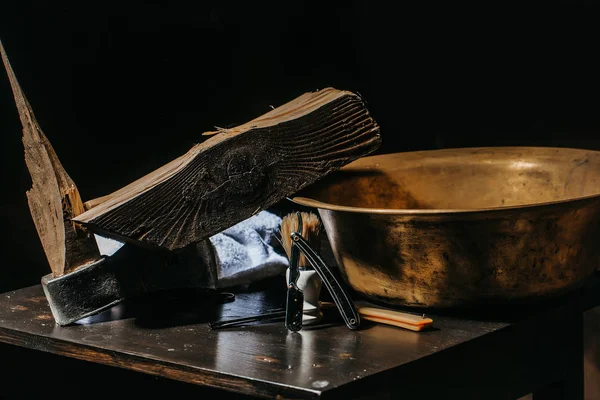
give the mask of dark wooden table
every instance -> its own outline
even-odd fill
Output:
[[[335,320],[324,326],[289,334],[280,322],[211,331],[207,321],[259,313],[283,304],[282,292],[268,289],[278,285],[267,285],[245,292],[236,293],[236,301],[225,302],[218,296],[192,291],[156,295],[118,306],[84,324],[61,327],[55,325],[40,285],[0,294],[0,339],[4,365],[10,365],[14,376],[32,375],[56,369],[57,362],[69,360],[77,364],[71,370],[88,371],[90,382],[112,382],[127,371],[129,375],[122,380],[152,393],[158,384],[181,393],[227,393],[243,396],[289,398],[405,398],[515,399],[533,391],[536,400],[562,398],[583,399],[582,312],[600,303],[600,279],[595,275],[584,287],[562,297],[534,305],[484,309],[447,313],[426,313],[434,319],[434,329],[419,333],[382,325],[365,325],[363,330],[352,332]],[[33,358],[26,363],[16,363],[26,355]],[[4,379],[3,385],[10,388],[10,379]]]

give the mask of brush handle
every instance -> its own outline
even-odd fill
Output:
[[[345,289],[335,277],[332,272],[316,252],[315,253],[301,235],[294,231],[291,235],[293,241],[293,245],[298,247],[307,260],[319,275],[334,301],[347,326],[352,330],[357,330],[360,326],[360,316],[354,304]]]
[[[421,331],[432,326],[433,320],[421,314],[421,315],[382,308],[367,306],[362,306],[358,305],[357,309],[362,319],[387,325],[395,326],[414,331]],[[321,305],[323,309],[326,313],[328,309],[336,307],[335,303],[327,302],[322,302]]]
[[[420,331],[431,326],[433,322],[433,320],[422,315],[418,315],[380,308],[370,307],[359,307],[358,310],[363,319],[383,324],[396,326],[415,331]]]

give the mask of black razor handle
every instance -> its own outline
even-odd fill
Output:
[[[299,233],[295,232],[291,234],[294,243],[294,247],[298,247],[308,261],[319,275],[334,301],[346,324],[352,330],[357,330],[360,326],[360,316],[353,302],[347,292],[341,284],[335,277],[330,269],[321,258],[308,244]]]
[[[296,283],[300,275],[299,267],[298,265],[300,254],[300,250],[294,245],[292,245],[290,257],[290,263],[288,281],[285,322],[286,327],[289,331],[296,332],[302,330],[303,316],[303,310],[304,296],[302,291],[298,287]],[[299,226],[301,226],[301,219],[300,221]]]
[[[303,316],[303,310],[304,296],[302,291],[297,287],[296,283],[293,282],[288,284],[287,298],[285,320],[286,327],[289,331],[296,332],[302,330]]]

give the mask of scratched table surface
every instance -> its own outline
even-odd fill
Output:
[[[208,321],[252,315],[282,306],[284,297],[282,292],[263,288],[238,292],[234,301],[224,301],[222,296],[200,291],[175,292],[158,294],[119,305],[99,315],[69,326],[56,326],[41,287],[36,285],[0,295],[0,342],[188,383],[256,397],[301,398],[323,398],[343,396],[350,398],[390,397],[394,393],[420,393],[421,398],[447,393],[452,389],[462,390],[465,398],[481,396],[475,389],[507,390],[516,396],[535,389],[532,385],[542,385],[544,379],[560,379],[543,370],[564,363],[570,353],[567,345],[556,346],[557,341],[564,341],[577,330],[564,327],[578,322],[582,311],[597,304],[598,280],[595,276],[591,285],[561,298],[537,305],[497,310],[493,308],[456,313],[427,313],[434,319],[433,330],[414,332],[390,326],[364,323],[360,331],[351,331],[333,316],[321,326],[294,333],[288,333],[282,322],[261,323],[212,331]],[[534,368],[537,372],[535,378],[527,375]]]

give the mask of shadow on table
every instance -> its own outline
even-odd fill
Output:
[[[159,291],[142,295],[125,301],[109,309],[95,315],[79,320],[75,324],[84,325],[133,318],[137,326],[154,329],[202,323],[207,323],[221,319],[225,314],[243,316],[248,314],[248,309],[258,309],[281,308],[285,303],[285,287],[281,283],[281,277],[275,277],[254,284],[220,290],[186,288],[182,289]],[[244,298],[244,306],[237,305],[236,298]],[[283,287],[279,291],[278,286]],[[247,303],[250,298],[251,304]]]
[[[429,316],[442,316],[481,321],[513,323],[543,312],[547,310],[553,309],[573,302],[582,301],[582,296],[588,284],[593,285],[592,280],[596,280],[600,279],[600,274],[597,274],[581,287],[557,296],[549,297],[539,297],[530,299],[526,301],[505,301],[501,303],[495,302],[481,302],[476,305],[460,307],[446,308],[411,307],[405,306],[391,306],[387,304],[371,300],[363,300],[367,303],[377,306],[417,314],[425,314]]]
[[[243,317],[285,307],[285,287],[281,283],[281,277],[277,276],[253,284],[220,291],[204,289],[185,289],[156,292],[128,300],[104,312],[77,322],[79,324],[88,324],[135,317],[135,325],[147,328],[161,328],[217,321],[226,318]],[[581,300],[581,295],[586,286],[549,299],[541,297],[526,302],[498,303],[482,303],[476,306],[458,307],[447,309],[393,306],[375,301],[362,299],[353,292],[353,296],[360,304],[393,309],[416,314],[425,314],[434,318],[440,316],[478,321],[513,323],[539,313]],[[340,317],[336,319],[336,312],[326,323],[309,329],[320,329],[325,325],[336,324],[344,324]],[[324,301],[333,301],[324,290],[320,298]],[[235,302],[236,298],[243,298],[244,302]],[[598,276],[591,279],[600,279]]]

